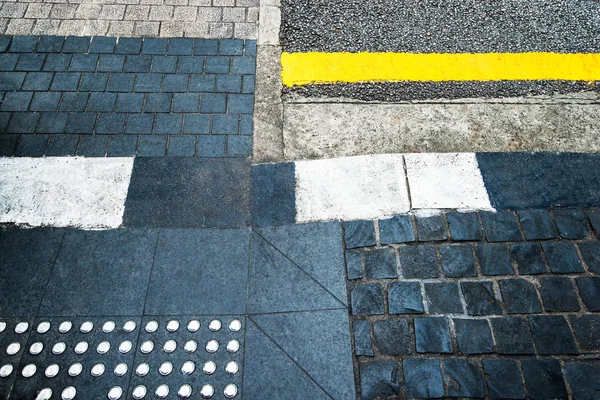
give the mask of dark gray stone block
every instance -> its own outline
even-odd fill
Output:
[[[497,275],[514,275],[514,270],[509,257],[508,251],[505,244],[478,244],[475,246],[475,250],[482,272],[486,275],[494,276]]]
[[[445,227],[444,218],[442,215],[434,215],[430,216],[416,216],[416,223],[418,234],[418,241],[442,241],[448,239],[448,234]]]
[[[572,280],[566,277],[544,276],[539,279],[541,289],[542,301],[543,299],[545,309],[550,312],[561,312],[578,311],[580,307]]]
[[[493,328],[496,341],[497,351],[501,354],[533,354],[534,350],[533,341],[527,321],[525,319],[517,317],[511,317],[507,318],[495,318],[491,319],[492,328]]]
[[[489,242],[521,241],[522,239],[517,220],[514,213],[510,211],[500,211],[496,212],[482,212],[480,213],[486,237]]]
[[[402,319],[381,320],[373,322],[374,342],[380,352],[387,355],[403,355],[411,353],[411,344],[412,334],[410,330],[408,318],[400,318]]]
[[[600,315],[570,315],[571,324],[572,326],[582,351],[590,352],[600,350]]]
[[[279,164],[271,164],[257,165],[252,168],[252,212],[253,224],[256,226],[265,226],[278,225],[295,222],[295,214],[296,208],[295,199],[295,167],[294,163],[281,163]],[[202,144],[200,141],[198,148],[199,155],[202,148]]]
[[[448,390],[448,395],[454,397],[482,398],[485,396],[483,370],[478,362],[463,359],[446,359],[444,362],[444,368]]]
[[[511,279],[501,280],[498,282],[507,311],[508,314],[539,313],[542,311],[537,292],[534,284],[524,279]]]
[[[460,286],[465,300],[468,314],[473,315],[493,315],[502,313],[502,307],[495,295],[492,281],[484,281],[482,282],[461,282]]]
[[[585,239],[589,237],[591,233],[588,226],[588,221],[583,211],[578,209],[556,209],[553,213],[561,238],[568,239]]]
[[[51,135],[46,149],[45,156],[71,156],[75,155],[79,139],[78,135]]]
[[[363,400],[373,400],[392,397],[399,395],[399,384],[398,379],[400,374],[396,361],[385,360],[384,361],[364,362],[360,362],[360,379],[361,393]]]
[[[582,258],[584,262],[587,266],[589,271],[596,274],[600,274],[600,242],[594,241],[592,242],[582,242],[578,243],[578,245]]]
[[[374,279],[397,278],[396,254],[392,248],[380,248],[372,251],[364,252],[365,258],[365,274],[367,278]]]
[[[415,242],[415,236],[410,215],[397,215],[391,218],[382,220],[379,221],[380,241],[383,244],[400,243]]]
[[[433,398],[440,398],[444,397],[444,388],[440,365],[440,361],[435,359],[409,359],[403,359],[403,369],[406,385],[406,393],[408,398],[416,398],[420,399]]]
[[[374,228],[374,225],[372,221],[363,220],[343,222],[345,242],[347,248],[352,248],[372,246],[376,244]]]
[[[416,350],[420,353],[452,353],[452,343],[450,335],[449,326],[447,319],[442,317],[418,317],[414,319],[416,346]]]
[[[532,316],[528,317],[533,335],[534,342],[538,353],[544,355],[573,354],[579,354],[570,329],[564,317],[558,316],[538,315],[540,316]]]
[[[488,394],[491,399],[523,399],[526,397],[520,372],[516,363],[511,360],[490,360],[484,359],[483,364],[488,390]]]
[[[357,284],[351,292],[351,297],[352,315],[379,315],[384,314],[384,296],[382,288],[379,284]]]
[[[455,326],[459,350],[466,354],[477,354],[490,353],[494,351],[494,345],[489,325],[486,320],[474,319],[452,319]]]
[[[451,237],[452,241],[468,241],[472,240],[475,241],[483,239],[482,230],[477,213],[461,213],[455,212],[446,214]]]
[[[424,312],[423,301],[419,282],[393,282],[390,286],[388,292],[388,298],[389,314],[419,314]]]
[[[600,390],[600,382],[597,378],[600,374],[600,362],[596,361],[592,361],[588,362],[567,362],[564,367],[565,377],[572,391],[573,398],[578,399],[596,399]]]
[[[361,256],[359,252],[353,251],[346,251],[345,254],[346,265],[347,277],[350,280],[358,279],[362,278],[362,265]]]
[[[476,276],[477,272],[475,266],[472,249],[470,245],[456,245],[452,246],[440,246],[439,250],[441,257],[442,266],[446,277],[461,277]]]
[[[355,354],[358,356],[373,356],[374,354],[371,341],[370,329],[370,325],[369,321],[365,320],[355,320],[352,324],[353,328],[354,344]]]
[[[414,246],[405,246],[400,248],[399,251],[400,266],[403,277],[408,279],[415,278],[438,278],[440,274],[438,267],[438,263],[435,246],[431,245],[418,245]]]
[[[596,235],[596,236],[600,236],[600,209],[594,208],[595,209],[590,209],[585,211],[586,215],[587,216],[589,220],[593,230]]]
[[[87,135],[81,137],[79,143],[76,155],[87,157],[103,157],[106,155],[109,137],[105,136],[91,136]]]
[[[522,275],[528,275],[539,274],[547,272],[547,267],[542,252],[541,246],[537,243],[518,243],[510,246],[509,251],[513,259],[517,264],[518,271]]]
[[[545,210],[519,210],[517,213],[526,239],[529,240],[558,239],[558,231],[549,212]]]
[[[167,155],[173,157],[193,157],[195,153],[196,147],[196,136],[169,136],[168,151]]]
[[[550,399],[567,398],[568,396],[563,378],[559,361],[552,359],[526,359],[521,362],[526,385],[531,399],[541,399],[539,400]]]
[[[39,134],[35,135],[21,135],[14,153],[15,156],[20,157],[40,157],[44,155],[45,150],[49,135],[44,135]],[[14,121],[14,115],[13,118]]]
[[[434,314],[464,313],[463,308],[459,295],[458,284],[451,282],[442,282],[438,283],[425,283],[424,285],[426,298],[429,305],[429,313]]]
[[[576,279],[580,294],[584,304],[589,311],[600,311],[600,277],[582,277]]]
[[[541,244],[551,271],[555,273],[566,273],[583,272],[583,267],[576,251],[573,243],[567,242],[546,242]]]

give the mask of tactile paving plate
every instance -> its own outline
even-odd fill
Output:
[[[186,398],[177,395],[182,385],[189,385],[192,392],[190,398],[227,398],[224,393],[226,386],[236,394],[232,398],[241,398],[241,383],[244,348],[245,320],[243,316],[175,316],[154,317],[117,317],[74,318],[56,317],[30,319],[20,318],[0,318],[0,322],[6,323],[6,327],[0,334],[0,366],[11,365],[14,369],[7,377],[0,377],[0,399],[35,399],[43,388],[52,390],[52,396],[43,399],[65,399],[65,388],[73,387],[76,391],[75,399],[105,399],[109,398],[132,399],[135,387],[144,386],[146,392],[145,399],[163,398],[168,399]],[[173,368],[171,373],[164,375],[159,372],[160,365],[170,362]],[[182,366],[187,360],[194,364],[194,371],[188,374],[182,373]],[[215,393],[210,397],[201,397],[201,390],[206,385],[210,385]],[[136,373],[137,366],[146,362],[149,367],[148,373],[142,376]],[[217,351],[211,353],[205,349],[210,340],[216,340],[219,344]],[[214,373],[208,374],[203,372],[204,365],[211,360],[216,366]],[[234,374],[227,373],[225,367],[228,362],[235,362],[239,370]],[[141,344],[148,341],[153,343],[153,351],[146,353],[141,352]],[[7,348],[12,343],[19,343],[20,350],[12,355],[7,354]],[[157,387],[168,385],[168,394],[162,398],[156,394]],[[54,345],[63,341],[66,349],[58,355],[53,352]],[[69,367],[81,363],[81,372],[75,376],[69,373]],[[51,364],[59,367],[55,376],[46,376],[46,370]],[[19,334],[14,331],[19,322],[27,322],[27,330]],[[196,351],[185,351],[185,343],[192,340],[197,343]],[[98,376],[92,376],[92,368],[103,364],[104,372]],[[67,320],[73,326],[66,332],[59,332],[59,326]],[[229,341],[237,341],[240,348],[236,351],[227,351]],[[79,355],[75,350],[78,343],[87,343],[87,350]],[[151,333],[145,329],[149,321],[156,321],[157,329]],[[171,340],[177,345],[172,352],[165,351],[165,343]],[[214,331],[208,328],[212,321],[220,321],[221,329]],[[199,328],[195,331],[188,330],[188,322],[199,321]],[[110,344],[110,348],[103,354],[97,350],[102,342]],[[167,328],[170,321],[178,321],[178,329],[170,332]],[[114,329],[109,332],[104,332],[105,322],[114,321]],[[229,329],[230,321],[239,321],[240,329],[236,331]],[[119,347],[126,341],[131,341],[131,349],[127,351]],[[35,374],[24,377],[24,370],[30,369],[35,365]],[[43,346],[38,354],[31,353],[32,345]],[[48,330],[37,331],[41,323],[49,324]],[[83,332],[81,328],[86,324],[93,326],[89,332]],[[112,388],[114,394],[122,391],[121,397],[109,397]],[[127,332],[124,328],[125,323],[136,328]],[[115,374],[116,367],[127,370],[122,374]]]

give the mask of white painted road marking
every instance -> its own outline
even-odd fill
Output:
[[[410,204],[404,171],[402,155],[392,155],[363,156],[307,161],[299,161],[295,163],[296,190],[296,222],[304,222],[326,220],[350,220],[376,218],[410,211]]]
[[[115,228],[121,226],[125,202],[132,172],[134,158],[107,158],[52,157],[48,158],[0,158],[0,223],[12,223],[33,226],[75,227],[89,229],[98,229]]]
[[[471,210],[488,210],[493,209],[490,202],[477,161],[475,153],[428,153],[424,154],[405,154],[405,158],[412,205],[413,209],[448,209]]]

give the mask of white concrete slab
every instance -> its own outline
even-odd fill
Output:
[[[370,155],[364,156],[337,158],[325,160],[299,161],[295,163],[296,191],[296,222],[302,222],[329,220],[349,220],[379,218],[395,214],[408,212],[410,208],[402,155]]]
[[[0,222],[36,226],[73,227],[88,229],[98,229],[115,228],[121,225],[133,164],[134,158],[109,158],[51,157],[49,158],[0,158]]]
[[[424,153],[422,154],[406,154],[405,159],[411,199],[413,209],[453,209],[476,210],[488,210],[492,209],[486,188],[474,153]]]

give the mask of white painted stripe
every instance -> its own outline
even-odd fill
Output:
[[[379,218],[409,211],[410,205],[404,170],[402,155],[369,155],[321,160],[299,161],[295,163],[296,191],[296,222],[304,222],[326,220],[349,220]]]
[[[472,210],[487,210],[492,209],[486,188],[474,153],[426,153],[424,154],[406,154],[405,159],[412,204],[413,209],[449,209]]]
[[[127,193],[133,167],[134,158],[106,158],[55,157],[51,158],[0,158],[0,222],[37,226],[74,227],[89,229],[115,228],[121,225]]]

